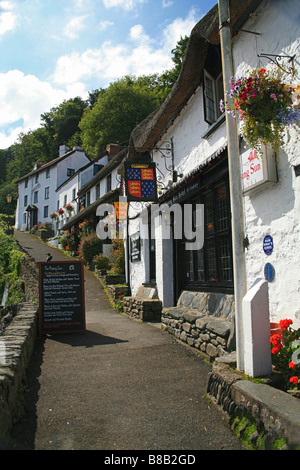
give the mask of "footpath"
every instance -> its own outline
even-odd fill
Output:
[[[101,284],[94,274],[85,269],[86,334],[50,335],[38,338],[28,371],[28,377],[25,388],[25,413],[23,419],[15,425],[11,433],[10,450],[105,450],[109,458],[115,452],[127,451],[126,455],[135,450],[160,451],[181,451],[190,455],[197,450],[240,450],[244,449],[238,438],[231,432],[221,411],[206,398],[207,382],[211,366],[167,333],[152,325],[135,321],[115,311],[108,302]],[[60,251],[27,234],[15,230],[15,237],[24,250],[36,261],[45,261],[48,252],[57,261],[69,259]]]

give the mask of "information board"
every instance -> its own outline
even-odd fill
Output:
[[[62,261],[58,262],[55,261],[51,262],[39,262],[39,294],[40,298],[39,319],[39,331],[41,335],[43,334],[85,332],[85,310],[84,287],[84,272],[83,263],[76,261]]]

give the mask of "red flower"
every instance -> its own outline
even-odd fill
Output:
[[[289,381],[295,385],[298,385],[298,380],[299,380],[297,376],[294,376],[290,377]]]
[[[290,319],[283,319],[285,320],[280,320],[280,322],[279,322],[281,330],[286,330],[289,326],[289,325],[293,323],[294,322]]]
[[[69,246],[67,244],[65,247],[66,250],[69,250]]]
[[[282,349],[282,345],[276,345],[278,346],[274,346],[271,351],[272,354],[276,354]]]
[[[293,368],[297,366],[296,365],[293,361],[290,361],[289,366],[289,368]]]

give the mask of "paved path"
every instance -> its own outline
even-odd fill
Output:
[[[219,411],[205,398],[207,379],[210,366],[186,347],[178,343],[167,333],[151,325],[134,321],[116,312],[108,303],[100,283],[93,274],[85,270],[86,321],[87,325],[86,334],[48,336],[38,339],[30,367],[25,397],[26,401],[26,414],[21,422],[16,425],[12,433],[14,449],[55,450],[190,450],[242,450],[240,442],[231,432]],[[16,231],[15,237],[25,250],[37,261],[45,261],[47,251],[52,253],[54,260],[67,259],[59,250],[51,248],[32,236]]]

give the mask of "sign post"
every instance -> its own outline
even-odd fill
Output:
[[[40,335],[44,334],[63,333],[85,333],[85,308],[84,285],[84,274],[83,263],[76,261],[57,261],[53,262],[39,262],[39,295],[40,299],[39,316],[39,331]]]

